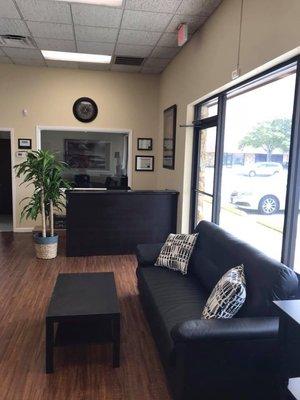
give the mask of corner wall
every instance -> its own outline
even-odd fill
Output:
[[[161,76],[159,100],[159,134],[157,160],[157,186],[161,189],[174,189],[180,191],[178,223],[178,231],[188,232],[188,223],[190,200],[190,190],[193,128],[179,128],[179,124],[193,121],[193,107],[191,103],[221,87],[231,81],[231,72],[237,67],[240,19],[242,0],[224,0],[200,30],[168,66]],[[299,25],[300,15],[300,2],[296,0],[283,1],[279,0],[244,0],[240,52],[240,71],[242,75],[295,48],[300,45]],[[176,151],[175,171],[170,171],[162,168],[163,127],[163,110],[174,104],[178,105],[177,124]]]

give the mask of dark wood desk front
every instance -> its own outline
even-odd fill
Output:
[[[138,243],[159,243],[165,241],[170,232],[176,233],[178,191],[122,191],[72,190],[67,192],[67,235],[66,239],[67,249],[67,256],[81,256],[113,254],[127,254],[134,253]]]

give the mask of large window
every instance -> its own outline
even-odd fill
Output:
[[[280,261],[282,244],[286,195],[287,176],[289,156],[295,84],[295,72],[293,68],[290,75],[276,74],[271,81],[264,84],[259,82],[240,91],[227,94],[224,143],[224,161],[222,171],[221,202],[220,225],[237,236],[255,246]],[[228,154],[234,155],[230,161],[227,157]]]
[[[210,220],[274,258],[283,261],[300,272],[300,220],[298,226],[298,236],[296,240],[297,222],[292,231],[284,222],[297,219],[298,205],[286,201],[292,190],[292,186],[297,184],[296,179],[300,179],[296,174],[291,174],[288,186],[289,171],[296,166],[296,150],[292,151],[293,142],[295,147],[299,141],[294,139],[300,132],[296,128],[295,95],[300,95],[296,89],[297,61],[279,67],[217,96],[212,100],[196,106],[195,140],[197,147],[194,154],[196,170],[193,175],[195,193],[192,220],[194,224],[203,219]],[[214,119],[215,126],[204,129],[206,123]],[[286,244],[287,240],[295,244],[293,249]]]

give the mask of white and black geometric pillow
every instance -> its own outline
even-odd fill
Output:
[[[234,316],[242,306],[246,298],[246,284],[244,272],[244,266],[241,265],[228,270],[218,282],[211,293],[204,308],[202,315],[202,319],[228,319]]]
[[[161,250],[159,255],[155,263],[155,266],[159,266],[166,267],[173,270],[178,270],[183,274],[187,274],[188,265],[198,234],[170,234],[167,239]]]

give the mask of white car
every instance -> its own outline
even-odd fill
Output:
[[[276,162],[256,162],[256,163],[248,165],[243,168],[243,174],[251,177],[258,176],[270,176],[279,173],[283,171],[283,168],[281,164]]]
[[[249,185],[242,189],[233,191],[230,197],[231,203],[239,208],[251,210],[258,210],[262,214],[267,215],[271,215],[277,213],[285,208],[286,188],[286,181],[280,181],[270,178],[266,183],[265,179],[264,182],[255,182],[255,185]]]

